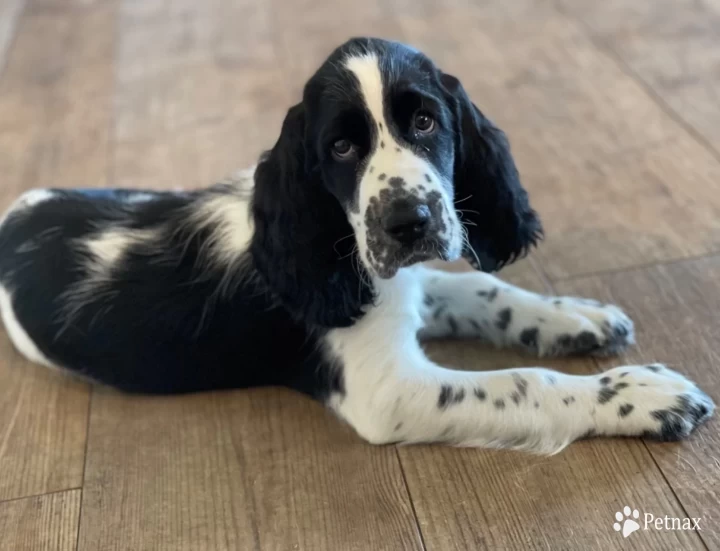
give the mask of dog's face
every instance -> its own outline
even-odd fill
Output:
[[[392,277],[400,268],[418,262],[436,258],[452,261],[461,255],[463,240],[463,229],[454,206],[455,129],[452,111],[446,100],[438,72],[427,58],[415,50],[399,44],[379,41],[349,42],[335,52],[306,86],[305,101],[308,116],[306,137],[314,149],[323,183],[341,204],[352,226],[361,259],[367,270],[382,278]]]
[[[541,235],[540,223],[520,183],[506,138],[472,103],[457,79],[439,70],[431,60],[413,48],[383,39],[353,39],[336,49],[305,86],[302,102],[289,110],[279,140],[258,164],[253,202],[255,233],[251,248],[257,269],[285,305],[304,319],[325,325],[349,324],[372,297],[368,274],[388,279],[405,266],[432,259],[453,260],[464,254],[479,270],[492,271],[522,255]]]

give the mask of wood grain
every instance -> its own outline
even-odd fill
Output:
[[[8,502],[0,502],[0,551],[74,551],[76,547],[81,490],[75,490],[21,499]]]
[[[589,27],[606,47],[616,55],[648,86],[667,104],[677,117],[694,128],[712,144],[716,151],[720,151],[720,48],[720,4],[712,1],[695,2],[688,0],[673,1],[640,0],[636,2],[609,2],[597,3],[589,1],[572,2],[563,0],[563,8]]]
[[[0,4],[0,74],[2,74],[2,69],[4,68],[7,52],[15,35],[16,26],[25,4],[25,0],[6,0]]]
[[[558,456],[543,458],[512,452],[446,448],[426,446],[401,448],[400,453],[425,543],[428,550],[507,549],[553,549],[573,551],[579,549],[605,550],[610,549],[705,549],[699,538],[694,532],[672,532],[642,531],[625,541],[612,529],[615,513],[627,505],[681,517],[685,515],[641,442],[604,440],[576,443]]]
[[[623,306],[636,321],[638,347],[630,351],[624,361],[628,363],[644,363],[660,361],[685,374],[700,385],[716,402],[720,402],[720,277],[720,257],[603,276],[595,276],[557,285],[560,290],[610,300]],[[703,518],[701,535],[710,550],[720,548],[720,532],[717,527],[720,520],[720,486],[717,482],[720,478],[720,434],[717,420],[713,419],[686,442],[675,445],[648,444],[649,449],[673,490],[680,500],[688,516]]]
[[[6,205],[22,191],[35,187],[106,186],[108,142],[110,123],[114,13],[114,2],[106,2],[83,9],[49,13],[29,10],[19,19],[15,38],[0,83],[0,172],[4,177],[0,189],[0,203]]]
[[[301,396],[277,389],[169,398],[136,398],[105,392],[94,393],[92,410],[79,551],[157,549],[192,550],[279,549],[335,550],[340,549],[420,549],[417,530],[394,448],[372,447],[361,442],[354,433],[317,404]]]
[[[147,139],[161,139],[164,135],[207,124],[217,124],[228,120],[247,119],[269,109],[286,108],[290,105],[281,67],[276,63],[269,23],[269,3],[228,3],[221,0],[214,0],[208,3],[156,3],[156,8],[148,13],[136,2],[124,2],[118,23],[120,30],[116,68],[117,86],[115,102],[116,123],[115,138],[120,142]]]
[[[0,500],[9,499],[80,487],[82,482],[88,411],[88,389],[86,385],[44,368],[29,363],[15,351],[3,329],[0,333],[0,378],[2,390],[0,394],[0,474]]]

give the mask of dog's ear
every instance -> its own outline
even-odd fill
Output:
[[[356,258],[354,234],[345,213],[339,203],[322,184],[320,172],[312,156],[312,147],[306,147],[305,110],[302,103],[290,109],[283,124],[280,137],[274,147],[262,157],[255,173],[255,185],[252,207],[254,231],[250,249],[254,264],[260,276],[278,301],[297,319],[309,324],[330,327],[350,326],[362,313],[362,306],[372,301],[372,291],[363,281],[369,280]]]
[[[543,236],[542,226],[537,214],[530,206],[527,194],[520,181],[518,172],[511,154],[509,143],[504,133],[490,122],[471,101],[458,79],[450,75],[441,74],[440,79],[446,94],[446,99],[454,112],[456,136],[454,178],[456,208],[460,211],[468,233],[468,244],[474,250],[462,253],[475,267],[488,272],[495,271],[525,255]]]

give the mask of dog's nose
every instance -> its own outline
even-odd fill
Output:
[[[399,199],[390,204],[389,212],[384,221],[384,228],[387,233],[398,241],[406,245],[414,242],[422,238],[426,235],[430,221],[430,211],[427,205],[411,202],[403,199]]]

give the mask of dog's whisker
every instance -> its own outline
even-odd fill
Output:
[[[457,204],[468,200],[472,198],[473,196],[472,194],[465,197],[465,198],[454,201],[454,204]]]

